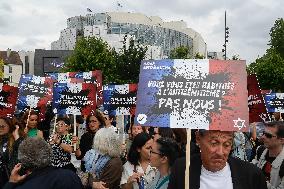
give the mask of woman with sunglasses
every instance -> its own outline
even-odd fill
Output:
[[[170,169],[173,164],[178,157],[179,156],[178,145],[173,139],[169,138],[164,138],[162,137],[153,142],[152,148],[150,152],[150,160],[151,166],[155,167],[159,170],[158,171],[149,189],[167,189],[169,181]]]
[[[87,132],[82,135],[79,145],[76,146],[80,147],[75,151],[76,158],[79,160],[81,160],[81,170],[84,171],[85,171],[85,165],[84,167],[85,162],[82,160],[88,150],[92,149],[93,141],[94,137],[96,133],[99,129],[104,127],[105,123],[105,119],[103,115],[97,110],[96,110],[94,115],[91,115],[87,116],[86,121],[86,128]],[[73,143],[77,143],[78,145],[78,137],[73,137]]]
[[[0,187],[1,189],[8,180],[11,171],[18,162],[18,148],[20,144],[23,140],[23,131],[22,131],[17,123],[16,118],[13,118],[13,120],[9,118],[0,118]]]
[[[72,143],[72,134],[69,134],[69,129],[70,123],[69,119],[64,117],[61,117],[57,119],[56,128],[56,133],[55,133],[50,136],[50,140],[49,143],[51,144],[52,152],[52,158],[51,160],[52,166],[62,168],[69,169],[75,172],[76,172],[76,168],[74,166],[71,162],[71,154],[73,150]]]
[[[149,185],[155,177],[156,172],[155,168],[151,167],[149,157],[150,157],[150,153],[152,142],[153,142],[151,136],[148,134],[143,132],[135,136],[132,143],[127,157],[128,161],[124,164],[122,176],[120,184],[122,189],[133,189],[148,188]]]

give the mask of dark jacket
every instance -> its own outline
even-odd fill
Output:
[[[0,189],[4,186],[7,181],[8,183],[8,178],[11,172],[14,167],[18,162],[18,149],[20,144],[23,140],[23,138],[21,137],[16,140],[13,145],[11,153],[8,148],[8,137],[2,137],[1,141],[0,142]]]
[[[85,166],[85,162],[81,159],[83,159],[87,151],[90,151],[88,150],[92,149],[93,141],[95,135],[96,134],[91,132],[88,132],[84,133],[81,137],[79,146],[81,153],[81,155],[76,159],[81,160],[81,170],[85,172],[86,171]]]
[[[244,161],[237,159],[238,158],[229,157],[228,161],[231,171],[231,175],[234,189],[267,189],[266,180],[260,169],[259,169],[254,165]],[[179,189],[184,188],[185,168],[185,158],[179,158],[172,167],[168,189]],[[200,155],[196,155],[191,158],[190,166],[189,181],[190,189],[199,189],[200,187],[201,163]]]
[[[45,168],[40,170],[34,171],[21,183],[19,184],[9,183],[11,182],[7,183],[3,189],[56,189],[79,189],[83,188],[80,178],[73,172],[69,170],[65,169],[50,167]]]

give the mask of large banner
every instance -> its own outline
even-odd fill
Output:
[[[113,115],[133,115],[135,114],[136,102],[137,88],[137,84],[126,84],[124,85],[107,85],[102,88],[104,88],[103,92],[104,104],[104,110],[109,112],[108,113],[108,114]]]
[[[249,118],[248,113],[247,86],[246,73],[246,66],[245,61],[232,61],[210,60],[203,59],[195,60],[186,59],[182,60],[168,60],[144,61],[141,63],[137,97],[136,119],[135,120],[136,124],[147,126],[198,129],[205,129],[230,131],[234,130],[247,131]]]
[[[284,93],[269,93],[271,94],[266,94],[265,97],[265,101],[267,108],[268,112],[279,112],[284,113]]]
[[[46,109],[47,104],[50,104],[52,100],[53,88],[53,80],[49,77],[43,77],[31,75],[26,74],[21,76],[19,86],[19,95],[17,105],[19,111],[23,111],[28,107],[40,110],[39,115],[40,119],[44,119],[45,115]]]
[[[262,93],[261,95],[261,90],[258,83],[257,76],[254,74],[250,75],[249,74],[247,78],[248,86],[247,84],[248,92],[248,97],[249,117],[249,121],[250,123],[257,122],[262,122],[269,121],[270,119],[270,117],[267,111],[263,97]]]
[[[18,87],[15,87],[7,85],[2,85],[1,83],[0,88],[0,117],[12,117],[14,114],[17,100],[18,94]]]
[[[94,84],[90,83],[55,83],[54,85],[53,102],[53,107],[54,113],[56,113],[60,115],[68,114],[79,115],[86,115],[93,114],[96,109],[96,89]]]
[[[82,72],[76,72],[58,73],[49,73],[50,76],[59,83],[91,83],[95,84],[96,88],[97,98],[97,106],[99,106],[103,104],[103,98],[102,79],[102,72],[99,70],[94,70],[96,71]]]

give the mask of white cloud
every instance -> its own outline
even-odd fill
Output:
[[[14,50],[32,50],[36,48],[42,48],[49,49],[51,42],[58,39],[62,29],[66,28],[66,19],[69,17],[87,14],[86,9],[89,8],[94,12],[107,12],[114,11],[139,12],[151,16],[160,16],[164,21],[177,20],[183,20],[192,28],[201,34],[207,43],[209,51],[221,51],[224,40],[224,11],[227,10],[227,21],[230,28],[230,34],[228,48],[228,56],[231,57],[235,54],[239,54],[242,59],[246,59],[250,62],[256,59],[258,55],[262,56],[265,51],[268,47],[267,44],[269,40],[269,31],[277,18],[283,17],[284,7],[284,0],[278,0],[271,1],[263,0],[249,0],[245,1],[233,0],[218,0],[214,1],[210,0],[205,0],[201,1],[195,0],[177,0],[173,1],[157,0],[118,0],[122,7],[117,7],[117,1],[111,0],[98,1],[88,0],[50,0],[46,1],[42,0],[11,0],[7,1],[0,1],[0,49],[3,50],[10,48]]]

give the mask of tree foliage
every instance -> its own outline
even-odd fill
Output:
[[[92,37],[85,38],[81,37],[77,42],[74,50],[70,57],[68,57],[64,66],[63,71],[84,71],[101,70],[103,75],[103,84],[113,83],[117,84],[134,83],[138,82],[139,75],[140,63],[145,57],[147,49],[135,44],[133,40],[130,40],[130,44],[127,49],[126,42],[126,38],[124,38],[124,43],[123,47],[119,53],[109,47],[107,43],[100,38]]]
[[[284,54],[284,29],[283,18],[276,20],[274,26],[271,28],[270,33],[271,38],[269,43],[270,47],[262,57],[256,59],[256,61],[250,64],[247,69],[249,73],[255,73],[258,77],[259,82],[262,89],[271,89],[276,92],[284,92]]]
[[[176,48],[172,50],[171,50],[169,58],[172,59],[192,59],[190,58],[199,59],[203,59],[206,57],[204,56],[199,53],[197,53],[193,56],[190,51],[189,47],[185,46],[181,46]]]
[[[94,37],[84,38],[82,37],[77,40],[75,48],[71,56],[68,57],[65,64],[64,63],[63,71],[75,72],[80,71],[85,72],[83,71],[101,70],[103,74],[104,79],[107,83],[112,81],[112,79],[116,76],[112,73],[113,71],[111,70],[115,70],[115,62],[114,64],[115,59],[113,55],[114,55],[114,53],[110,48],[106,42],[105,42],[101,39]]]
[[[124,38],[123,47],[119,53],[117,55],[116,62],[117,70],[122,74],[119,74],[117,79],[117,83],[138,83],[139,78],[140,66],[141,61],[145,58],[147,50],[147,48],[135,43],[134,39],[130,39],[128,48],[126,44],[127,39],[126,36]]]
[[[274,26],[271,28],[270,33],[271,38],[269,44],[273,50],[274,49],[277,53],[279,53],[283,59],[284,57],[284,22],[283,18],[280,18],[276,20]]]
[[[0,59],[0,78],[4,78],[4,60],[2,59]]]
[[[191,54],[190,56],[190,51],[189,47],[185,46],[181,46],[176,48],[172,50],[171,50],[169,58],[172,59],[185,59],[192,58]]]
[[[205,59],[205,56],[204,56],[198,52],[198,53],[195,54],[194,58],[197,59]]]

